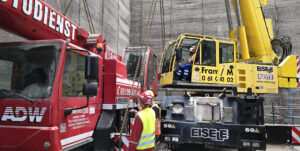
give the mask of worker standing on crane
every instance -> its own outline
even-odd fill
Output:
[[[146,91],[146,92],[141,93],[137,98],[139,102],[140,106],[142,110],[138,112],[134,122],[132,133],[130,138],[129,151],[143,150],[144,151],[154,151],[155,141],[155,121],[156,123],[155,112],[150,107],[151,104],[153,100],[153,97],[151,93]]]

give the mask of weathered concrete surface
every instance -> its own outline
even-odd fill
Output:
[[[177,38],[181,33],[191,33],[221,36],[226,37],[227,33],[226,29],[228,29],[224,0],[210,0],[205,2],[205,8],[204,13],[202,7],[202,1],[196,0],[164,0],[165,26],[165,35],[166,41],[173,40]],[[146,28],[147,22],[152,2],[153,1],[133,0],[133,22],[132,41],[131,45],[135,46],[140,44],[141,39],[145,37],[141,34]],[[149,41],[149,45],[156,51],[158,56],[160,56],[162,51],[161,32],[161,23],[159,5],[159,1],[157,0],[156,11],[153,20],[151,33]]]
[[[129,46],[130,7],[130,0],[115,0],[111,1],[105,0],[87,0],[92,20],[94,26],[95,32],[101,34],[107,41],[109,47],[121,54],[125,47]],[[86,14],[82,0],[75,0],[71,0],[72,2],[67,12],[66,17],[70,19],[75,23],[85,29],[89,32],[92,33],[90,28],[88,22]],[[70,0],[43,0],[48,4],[55,9],[61,13],[62,13],[63,15]],[[25,40],[24,39],[15,35],[6,32],[0,29],[0,42],[17,41]],[[82,2],[80,6],[80,1]]]
[[[221,37],[228,37],[227,31],[228,27],[224,0],[164,0],[165,19],[166,41],[175,39],[182,33],[192,33],[209,35]],[[265,17],[273,19],[273,27],[275,36],[282,35],[288,35],[291,37],[293,44],[293,54],[300,54],[300,22],[299,18],[300,12],[300,2],[296,0],[269,0],[269,4],[264,9]],[[145,38],[143,34],[147,24],[147,20],[149,15],[152,2],[151,0],[132,0],[133,6],[133,19],[133,28],[131,36],[133,46],[140,45],[141,39]],[[159,7],[159,0],[156,0],[157,2],[155,14],[153,20],[151,33],[149,41],[149,45],[160,55],[162,51],[161,37],[161,23]],[[235,29],[237,26],[235,16],[232,9],[231,10]]]

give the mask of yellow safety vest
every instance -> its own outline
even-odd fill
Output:
[[[145,108],[145,109],[141,111],[137,114],[141,120],[143,125],[143,129],[141,135],[136,149],[138,150],[142,150],[146,149],[153,148],[155,144],[155,124],[156,120],[155,113],[151,108]]]
[[[160,135],[161,133],[161,118],[160,111],[159,112],[159,118],[156,119],[156,130],[155,135]],[[160,110],[160,108],[159,107],[157,104],[153,104],[151,108],[156,107]]]
[[[193,55],[189,57],[188,61],[191,62],[193,62],[195,60],[196,54],[195,52]]]

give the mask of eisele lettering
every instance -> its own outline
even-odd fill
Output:
[[[41,122],[43,117],[45,113],[47,108],[45,107],[33,107],[35,108],[29,107],[14,107],[16,108],[10,107],[6,107],[3,114],[1,118],[1,121],[4,122],[9,120],[13,122],[21,122],[25,121],[28,117],[28,121],[31,122],[37,122],[37,123]]]
[[[271,73],[274,71],[274,68],[272,67],[261,66],[257,66],[257,71],[263,71]]]
[[[227,129],[222,129],[206,128],[191,128],[191,137],[195,137],[199,138],[210,139],[214,141],[224,141],[228,139],[229,139],[229,130]]]
[[[66,37],[66,38],[70,38],[75,41],[75,36],[77,27],[69,20],[68,19],[63,17],[64,16],[60,14],[54,10],[48,7],[43,3],[39,0],[21,0],[23,1],[16,0],[12,0],[12,4],[11,1],[10,3],[6,0],[0,0],[0,2],[5,3],[9,6],[11,4],[10,8],[11,7],[17,10],[20,6],[22,13],[26,16],[32,16],[32,18],[36,21],[41,23],[49,28]]]

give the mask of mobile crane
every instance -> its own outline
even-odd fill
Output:
[[[124,120],[125,110],[129,101],[129,106],[134,106],[133,96],[143,90],[151,89],[157,94],[157,88],[156,55],[147,47],[138,49],[132,48],[125,51],[123,58],[108,48],[105,40],[98,34],[90,34],[41,0],[0,0],[0,28],[31,40],[26,42],[12,42],[0,44],[0,64],[1,68],[0,81],[0,150],[50,150],[55,151],[82,148],[94,150],[102,150],[127,149],[130,122],[125,126],[123,142],[124,146],[116,146],[117,138],[120,134],[121,124]],[[143,66],[139,67],[143,77],[141,82],[134,82],[133,75],[138,61],[139,53],[145,56]]]
[[[225,0],[227,15],[229,26],[229,38],[220,38],[211,36],[192,34],[181,34],[176,41],[171,41],[166,44],[161,62],[161,76],[160,83],[166,91],[175,91],[179,89],[185,89],[184,95],[173,94],[164,97],[161,104],[164,117],[162,124],[162,138],[164,142],[171,144],[171,148],[177,150],[190,149],[197,148],[198,143],[207,148],[230,147],[249,150],[266,149],[266,142],[273,139],[274,142],[285,144],[299,143],[300,142],[291,135],[300,135],[293,131],[294,127],[290,126],[269,126],[264,124],[263,98],[259,94],[278,93],[279,88],[297,88],[299,80],[299,57],[291,55],[291,43],[289,38],[285,36],[273,39],[272,24],[271,20],[265,19],[262,10],[263,7],[268,4],[268,0],[232,0],[232,4],[238,21],[238,40],[237,40],[231,17],[229,0]],[[192,46],[196,48],[194,60],[188,62]],[[181,69],[180,66],[190,64],[190,68]],[[183,80],[183,73],[188,74],[188,78]],[[234,94],[229,97],[228,92]]]

